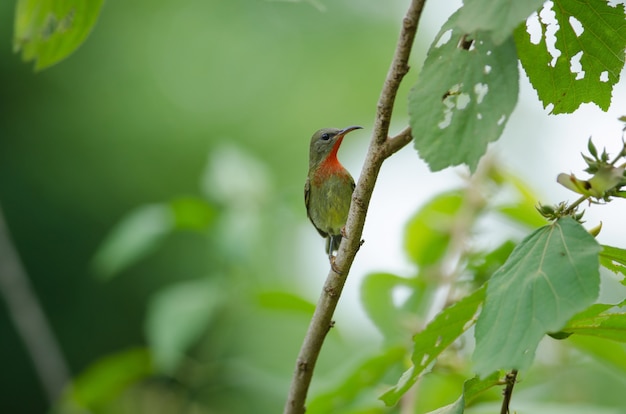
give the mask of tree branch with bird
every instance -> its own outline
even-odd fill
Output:
[[[309,172],[305,189],[305,201],[309,217],[320,234],[327,239],[327,246],[331,267],[300,350],[283,414],[303,414],[305,410],[305,401],[319,354],[327,333],[334,324],[332,318],[355,256],[361,245],[361,238],[369,204],[380,169],[384,160],[409,143],[412,139],[410,128],[406,128],[395,137],[388,137],[395,99],[402,80],[409,69],[408,61],[421,15],[426,0],[413,0],[405,16],[396,49],[379,97],[371,140],[361,173],[353,191],[344,225],[345,204],[353,184],[352,178],[336,159],[336,153],[345,134],[360,127],[349,127],[342,130],[334,129],[321,129],[312,136],[311,150],[320,152],[312,155],[313,173]],[[330,208],[319,198],[328,187],[332,188],[341,205],[330,209],[338,218],[323,217],[322,210]],[[332,177],[330,186],[322,183],[324,176]],[[318,163],[328,163],[320,169]],[[317,187],[312,183],[318,180]]]

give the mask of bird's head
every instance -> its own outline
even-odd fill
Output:
[[[310,144],[310,167],[318,166],[324,161],[330,158],[332,159],[336,159],[337,152],[345,135],[353,130],[362,129],[360,126],[351,126],[343,129],[331,128],[320,129],[313,134]]]

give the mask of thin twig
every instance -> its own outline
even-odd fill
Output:
[[[70,376],[68,367],[50,326],[40,305],[10,239],[1,208],[0,209],[0,293],[5,299],[10,316],[21,338],[33,361],[34,366],[50,403],[54,402],[59,398],[65,386],[69,384]]]
[[[573,203],[569,206],[565,212],[567,214],[573,214],[578,206],[588,199],[589,199],[590,196],[586,195],[583,195]]]
[[[518,372],[517,370],[513,370],[506,374],[505,380],[506,386],[503,392],[503,400],[501,408],[500,414],[509,414],[509,406],[511,399]]]
[[[463,201],[457,213],[450,221],[448,229],[449,239],[446,250],[436,264],[427,269],[425,275],[428,279],[436,282],[436,293],[431,300],[421,324],[415,327],[416,331],[420,331],[443,310],[453,303],[456,294],[455,283],[461,275],[470,252],[467,245],[467,241],[480,214],[485,209],[486,200],[485,188],[490,171],[494,168],[492,158],[488,156],[482,159],[476,172],[467,178],[462,197]],[[401,402],[401,414],[416,412],[415,405],[420,388],[420,383],[423,378],[419,377],[414,385],[403,396]]]
[[[392,138],[388,138],[385,147],[385,158],[389,157],[399,150],[405,146],[413,139],[412,132],[410,127],[407,127],[396,136]]]
[[[384,160],[411,141],[410,129],[406,129],[396,138],[389,139],[388,134],[395,98],[402,79],[409,69],[408,62],[419,20],[426,0],[413,0],[403,21],[403,25],[394,56],[379,98],[372,137],[363,167],[352,198],[352,202],[346,226],[347,237],[342,240],[335,262],[336,273],[331,267],[298,356],[296,366],[284,411],[284,414],[303,414],[305,410],[305,402],[316,362],[326,335],[332,324],[332,317],[354,258],[361,244],[361,237],[370,200],[380,168]]]

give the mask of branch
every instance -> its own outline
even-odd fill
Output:
[[[515,386],[518,370],[513,370],[505,375],[505,380],[506,386],[503,392],[503,396],[504,396],[501,408],[500,414],[509,414],[509,406],[512,395],[514,384]]]
[[[386,78],[379,98],[371,141],[361,173],[354,192],[346,226],[346,235],[341,244],[335,262],[336,273],[331,267],[297,359],[296,366],[284,411],[284,414],[303,414],[305,410],[305,402],[316,362],[326,335],[333,324],[332,318],[354,258],[362,243],[361,238],[367,211],[376,180],[383,161],[411,141],[410,128],[407,128],[394,138],[388,138],[389,129],[394,103],[400,83],[409,69],[408,61],[425,0],[413,0],[403,20],[403,25],[392,62]]]
[[[1,209],[0,210],[0,295],[4,296],[10,316],[16,329],[31,357],[35,368],[50,403],[56,401],[70,380],[69,370],[49,324],[34,292],[17,254],[11,242]]]
[[[565,211],[566,214],[573,214],[578,206],[591,197],[587,195],[583,195],[568,207]]]
[[[388,138],[385,144],[385,158],[387,158],[405,146],[413,139],[412,132],[410,127],[406,127],[403,131],[400,132],[397,136],[392,138]]]

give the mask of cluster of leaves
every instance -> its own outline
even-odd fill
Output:
[[[117,412],[115,406],[123,395],[146,380],[161,375],[173,378],[185,361],[188,350],[201,339],[215,315],[224,305],[223,297],[218,287],[219,281],[213,274],[188,280],[179,281],[159,289],[149,301],[144,326],[148,347],[134,347],[118,351],[101,357],[76,376],[53,412],[62,413],[78,413],[87,410],[95,412]],[[193,232],[203,237],[210,231],[214,231],[223,214],[218,204],[205,198],[185,196],[166,202],[142,206],[128,213],[112,230],[101,246],[94,258],[93,264],[95,275],[103,281],[108,281],[121,274],[133,265],[157,252],[171,235],[182,232]],[[214,245],[208,237],[208,244]]]
[[[626,162],[618,166],[615,165],[626,156],[626,142],[623,141],[622,148],[611,162],[605,148],[600,155],[590,137],[588,144],[589,156],[582,154],[583,159],[587,163],[587,167],[584,171],[593,175],[589,180],[578,179],[574,174],[559,174],[557,180],[560,184],[582,196],[571,205],[565,202],[561,202],[554,206],[538,204],[537,210],[541,215],[550,220],[555,220],[569,215],[581,224],[584,211],[577,212],[578,206],[585,201],[592,203],[609,203],[613,197],[626,198],[626,191],[622,191],[626,183]],[[601,224],[595,228],[589,230],[592,235],[597,236],[601,229]]]
[[[547,335],[561,340],[584,336],[626,342],[626,314],[621,309],[625,304],[593,304],[599,290],[598,264],[626,277],[626,251],[615,247],[598,245],[593,237],[575,220],[565,217],[548,224],[536,212],[534,194],[522,181],[492,165],[487,165],[467,181],[467,187],[438,195],[418,211],[408,224],[405,242],[406,253],[416,265],[417,273],[409,277],[385,273],[374,273],[366,277],[361,288],[362,300],[366,312],[384,337],[383,349],[338,378],[329,391],[318,394],[307,406],[307,413],[387,412],[392,409],[382,408],[379,399],[387,406],[394,406],[420,382],[419,387],[427,386],[428,374],[455,373],[453,384],[435,398],[421,400],[421,411],[429,411],[454,399],[454,393],[462,392],[453,403],[439,409],[438,413],[461,413],[470,405],[497,401],[499,394],[492,391],[505,383],[506,369],[528,369],[539,341]],[[156,293],[148,309],[146,332],[150,347],[125,350],[102,359],[76,378],[61,406],[63,412],[75,412],[82,408],[98,408],[127,391],[132,386],[158,373],[172,375],[179,369],[190,349],[201,337],[212,317],[224,304],[212,278],[201,278],[172,285]],[[216,204],[201,198],[183,197],[168,203],[143,207],[127,216],[104,242],[94,263],[101,277],[110,278],[156,249],[167,234],[177,231],[213,231],[222,214]],[[478,222],[496,219],[536,231],[518,243],[516,236],[495,246],[469,242],[480,235]],[[269,292],[259,298],[263,307],[313,312],[311,304],[285,292]],[[473,326],[476,344],[472,365],[465,355]],[[514,193],[511,201],[494,203],[496,193],[503,192]],[[443,306],[437,298],[443,290],[448,292],[444,309],[433,317],[433,309]],[[404,291],[406,299],[397,300],[398,290]],[[589,347],[591,353],[599,352],[597,348]]]
[[[623,4],[611,5],[604,1],[555,0],[546,2],[539,0],[512,3],[498,1],[468,0],[444,25],[432,44],[418,80],[409,95],[409,112],[411,128],[421,133],[415,135],[415,147],[433,171],[464,163],[475,170],[489,143],[499,138],[518,100],[518,60],[523,67],[544,106],[550,106],[553,114],[574,112],[582,103],[593,102],[605,111],[609,108],[612,90],[624,65],[624,51],[626,47],[626,30]],[[554,50],[550,45],[554,35]],[[582,67],[575,71],[577,63]]]
[[[616,166],[619,160],[623,161],[626,154],[626,143],[623,143],[623,147],[617,156],[611,162],[605,149],[600,156],[590,138],[588,144],[590,156],[582,155],[588,166],[584,171],[594,175],[588,180],[582,180],[573,175],[560,174],[557,178],[557,181],[571,190],[583,195],[584,199],[595,203],[604,202],[609,202],[614,197],[626,198],[626,193],[622,189],[626,184],[626,178],[624,174],[626,169],[626,163]]]
[[[616,304],[594,304],[600,288],[599,266],[603,266],[626,277],[626,250],[600,244],[572,217],[563,217],[549,224],[536,213],[532,192],[518,179],[502,172],[494,165],[472,177],[466,188],[441,194],[421,208],[408,224],[406,238],[406,251],[418,268],[418,272],[410,277],[384,273],[369,274],[364,281],[361,290],[363,304],[369,316],[385,338],[382,352],[365,361],[328,392],[319,395],[307,406],[307,412],[387,412],[376,405],[372,397],[375,393],[388,406],[399,404],[407,393],[415,392],[416,383],[433,375],[454,372],[455,384],[464,376],[471,378],[462,385],[462,393],[454,403],[433,411],[439,413],[462,413],[468,405],[498,401],[500,394],[487,391],[505,384],[507,370],[529,370],[540,341],[548,336],[559,339],[582,335],[626,343],[626,301]],[[494,247],[470,241],[480,237],[477,222],[503,219],[513,225],[536,230],[519,242],[513,237]],[[492,201],[499,191],[514,192],[516,201],[503,204]],[[437,408],[436,399],[418,402],[420,413]],[[436,298],[448,291],[445,308],[433,317],[432,310],[441,305]],[[465,355],[471,350],[469,332],[474,331],[475,346],[471,362]],[[381,393],[381,384],[396,382]],[[439,393],[452,400],[451,390]],[[405,300],[398,300],[397,293],[404,290]],[[451,257],[456,265],[450,269]]]
[[[201,181],[202,194],[197,196],[180,196],[167,201],[140,206],[129,212],[114,226],[97,251],[92,262],[95,276],[103,282],[110,282],[144,260],[154,260],[155,253],[162,251],[167,241],[177,236],[194,236],[194,240],[205,247],[203,259],[212,264],[209,268],[199,267],[196,274],[185,275],[175,272],[171,281],[154,292],[148,301],[143,331],[148,346],[120,350],[100,358],[75,377],[54,412],[62,413],[99,412],[153,412],[151,408],[118,408],[115,404],[123,404],[130,393],[155,389],[161,380],[166,393],[175,392],[175,396],[152,396],[150,401],[175,400],[182,405],[194,403],[209,406],[215,402],[206,403],[203,399],[211,398],[210,392],[198,393],[199,397],[189,397],[188,393],[207,386],[205,378],[195,372],[203,370],[190,360],[195,348],[210,340],[208,332],[219,331],[220,318],[234,306],[242,306],[232,298],[238,298],[243,302],[250,300],[249,293],[238,288],[237,294],[228,291],[234,284],[223,281],[225,276],[234,277],[227,269],[235,263],[238,268],[245,267],[254,251],[254,228],[249,223],[245,230],[249,245],[242,241],[243,237],[231,221],[252,220],[249,216],[263,210],[260,206],[268,192],[266,177],[254,158],[233,147],[215,150],[215,156],[210,159]],[[260,303],[270,301],[275,308],[283,305],[291,310],[300,305],[308,313],[312,306],[289,296],[269,293],[258,298]],[[224,175],[231,177],[241,174],[247,178],[236,183],[231,180],[225,182]],[[221,362],[213,362],[212,370],[216,370]],[[173,408],[163,412],[179,412],[181,408]],[[226,387],[223,377],[221,387]]]
[[[548,335],[559,340],[585,336],[626,343],[626,314],[622,310],[624,304],[595,304],[600,287],[599,266],[626,276],[626,250],[611,246],[601,246],[581,224],[574,205],[541,206],[538,210],[553,221],[547,224],[535,212],[536,199],[522,183],[490,166],[467,183],[469,188],[439,195],[419,211],[407,228],[406,250],[419,271],[411,277],[382,273],[369,275],[361,286],[365,309],[385,338],[384,351],[361,364],[329,392],[320,394],[308,405],[308,412],[381,412],[365,394],[380,393],[380,383],[395,383],[379,396],[386,405],[396,405],[426,373],[452,369],[466,378],[460,397],[452,404],[436,410],[440,413],[460,413],[494,386],[503,384],[505,370],[527,370],[532,363],[540,341]],[[451,16],[433,41],[419,78],[409,96],[410,126],[416,131],[415,147],[433,171],[465,163],[474,173],[489,144],[499,138],[517,102],[520,62],[544,106],[556,114],[574,112],[582,103],[591,102],[608,110],[613,88],[624,65],[625,40],[624,5],[592,0],[530,0],[522,2],[466,0],[462,8]],[[112,358],[136,369],[126,371],[130,382],[151,372],[153,360],[164,371],[173,370],[220,303],[204,280],[174,287],[155,297],[147,325],[152,354],[134,350]],[[13,48],[21,51],[25,60],[36,60],[36,69],[46,68],[67,56],[86,38],[96,19],[103,2],[18,0]],[[104,274],[112,274],[153,249],[164,235],[181,228],[205,229],[214,223],[215,209],[203,199],[182,199],[170,204],[147,207],[123,223],[95,260]],[[581,199],[608,202],[614,197],[623,197],[624,165],[615,165],[625,151],[612,161],[590,142],[587,172],[594,175],[589,181],[562,174],[558,182],[582,195]],[[495,213],[535,231],[522,240],[506,240],[494,249],[467,246],[471,235],[477,232],[476,221]],[[73,400],[87,406],[99,397],[81,391],[80,384],[119,374],[110,360],[102,370],[96,367],[79,379]],[[499,189],[512,182],[519,201],[506,205],[493,204],[484,187]],[[472,327],[474,331],[473,367],[466,358],[457,358]],[[431,315],[442,292],[447,299],[442,311]],[[408,292],[407,300],[397,301],[394,292],[401,288]],[[105,383],[104,389],[120,385]]]
[[[519,60],[543,103],[553,113],[570,113],[586,102],[593,102],[606,111],[609,107],[612,89],[623,67],[626,36],[623,6],[600,2],[563,0],[526,2],[504,6],[501,2],[467,1],[444,25],[431,46],[418,81],[409,95],[410,125],[416,132],[415,147],[433,171],[465,163],[474,172],[489,143],[498,139],[517,101]],[[600,264],[624,276],[626,251],[615,247],[599,245],[594,238],[600,228],[588,232],[582,227],[576,207],[586,199],[607,202],[613,197],[621,197],[624,183],[624,165],[615,165],[624,155],[624,150],[611,162],[605,151],[601,155],[590,140],[587,173],[594,174],[588,181],[565,175],[559,176],[559,182],[583,196],[572,205],[538,206],[539,212],[553,222],[540,226],[511,250],[503,248],[517,244],[510,242],[491,252],[481,252],[484,258],[498,258],[501,263],[482,276],[489,281],[440,313],[422,329],[415,325],[409,367],[380,398],[389,406],[398,403],[423,375],[441,364],[442,354],[455,346],[457,340],[474,325],[475,347],[471,372],[477,375],[465,384],[462,396],[451,405],[438,409],[436,413],[461,413],[475,395],[495,385],[504,384],[504,370],[527,370],[533,362],[539,342],[548,335],[562,339],[574,333],[626,342],[626,314],[620,310],[624,303],[595,305],[600,286],[599,268]],[[408,253],[414,258],[429,257],[431,262],[415,260],[421,271],[415,279],[401,281],[414,291],[404,306],[411,306],[415,295],[421,305],[432,302],[423,293],[424,279],[434,263],[440,260],[449,267],[451,258],[460,257],[458,272],[479,286],[478,272],[466,251],[455,251],[455,238],[459,237],[459,220],[485,212],[465,200],[465,207],[458,210],[451,204],[433,214],[427,223],[448,223],[438,238],[431,239],[432,230],[420,228],[419,241]],[[407,332],[407,325],[392,327],[403,318],[389,309],[396,309],[390,297],[378,301],[366,296],[364,302],[373,320],[386,336]],[[372,295],[389,292],[397,275],[372,276],[387,279],[387,290],[376,289]],[[555,39],[555,53],[549,45],[551,28]],[[532,39],[534,22],[538,27],[539,40]],[[426,316],[415,306],[407,314]],[[450,284],[450,275],[439,272],[438,277]],[[573,69],[577,61],[583,70]],[[452,255],[438,255],[452,249]]]

